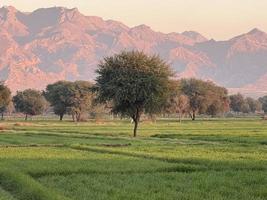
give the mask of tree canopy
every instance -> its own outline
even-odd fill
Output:
[[[13,98],[13,102],[16,110],[18,112],[24,113],[25,115],[25,120],[27,120],[28,115],[38,115],[43,113],[47,107],[47,103],[41,92],[36,90],[30,89],[28,89],[17,93]]]
[[[183,114],[188,113],[189,109],[189,99],[186,95],[182,94],[181,87],[181,82],[176,80],[171,80],[170,83],[170,91],[168,99],[165,106],[164,111],[165,112],[169,114],[178,114],[179,116],[179,120],[181,123],[181,121]]]
[[[87,111],[89,112],[92,107],[93,99],[94,99],[93,94],[91,89],[93,84],[89,82],[85,81],[78,81],[74,82],[66,81],[60,81],[53,84],[48,85],[44,94],[46,98],[50,103],[54,110],[55,114],[59,115],[60,116],[60,120],[62,120],[64,115],[68,113],[72,115],[74,120],[79,121],[81,120],[82,114],[86,113]]]
[[[70,105],[69,101],[68,97],[69,98],[68,88],[70,84],[70,82],[66,81],[59,81],[55,83],[47,85],[46,90],[44,93],[45,98],[49,101],[50,104],[53,108],[55,114],[60,116],[60,120],[62,120],[67,111],[67,109]]]
[[[7,109],[11,101],[11,92],[7,86],[5,86],[3,82],[0,82],[0,109],[1,117],[3,120],[4,114],[4,113]]]
[[[68,111],[73,116],[76,121],[81,121],[82,119],[82,114],[89,113],[91,110],[93,105],[94,97],[93,93],[92,92],[92,86],[94,85],[89,82],[85,81],[77,81],[70,84],[70,87],[68,87],[69,100],[69,104]]]
[[[129,52],[123,52],[110,57],[107,57],[99,64],[97,72],[98,75],[96,79],[95,91],[97,91],[97,98],[100,103],[112,102],[112,112],[124,116],[132,118],[135,124],[134,131],[134,136],[137,136],[137,129],[140,119],[142,113],[152,114],[159,112],[167,99],[169,88],[169,78],[172,74],[172,72],[169,65],[167,64],[157,56],[149,56],[141,52],[131,51]]]
[[[222,113],[228,110],[228,102],[227,91],[224,87],[220,87],[209,81],[204,81],[191,78],[193,79],[182,79],[181,82],[181,89],[182,93],[186,95],[189,99],[189,108],[190,112],[189,113],[193,121],[196,117],[196,113],[203,114],[209,114],[213,116],[219,113]]]
[[[235,112],[248,113],[254,113],[257,111],[261,111],[262,107],[260,100],[256,100],[250,97],[245,98],[242,94],[238,93],[230,96],[230,106],[231,110]]]
[[[265,112],[263,113],[267,113],[267,96],[265,96],[260,98],[259,99],[259,100],[262,104],[262,110]]]

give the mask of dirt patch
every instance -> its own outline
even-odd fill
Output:
[[[29,123],[23,122],[25,123],[21,122],[18,122],[13,125],[15,126],[34,126],[34,124],[33,123]]]
[[[0,125],[0,131],[8,130],[10,128],[6,125]]]

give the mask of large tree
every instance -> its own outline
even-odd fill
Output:
[[[5,83],[1,82],[0,83],[0,108],[1,118],[3,121],[4,117],[4,113],[7,109],[11,101],[11,93],[8,87],[3,84]]]
[[[21,92],[17,92],[17,94],[13,97],[13,101],[15,108],[17,112],[20,112],[25,114],[25,120],[27,120],[29,114],[30,115],[38,115],[43,113],[47,107],[47,102],[40,91],[35,90],[31,89],[28,89]]]
[[[141,115],[144,113],[151,114],[160,112],[168,96],[169,86],[169,78],[172,74],[172,72],[169,65],[167,64],[157,56],[151,56],[145,55],[143,52],[132,51],[128,52],[123,52],[110,57],[106,57],[99,65],[99,69],[96,71],[98,75],[96,82],[95,89],[97,92],[97,98],[101,103],[112,102],[112,111],[113,113],[132,118],[134,122],[134,137],[137,137],[137,130]]]
[[[190,111],[189,113],[193,121],[196,117],[196,113],[203,114],[209,114],[213,116],[217,114],[222,113],[226,111],[228,106],[227,90],[225,88],[221,87],[220,87],[209,81],[204,81],[191,78],[193,79],[185,79],[181,80],[181,89],[182,93],[186,95],[189,99],[189,105]]]

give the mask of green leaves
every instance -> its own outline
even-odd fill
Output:
[[[0,113],[6,112],[5,111],[7,108],[11,100],[11,93],[8,87],[7,87],[2,83],[0,81]]]
[[[224,87],[220,87],[209,81],[205,81],[194,79],[183,79],[181,82],[181,89],[182,93],[189,97],[189,105],[190,109],[193,114],[196,114],[197,112],[201,114],[208,114],[214,116],[217,114],[222,113],[228,110],[229,104],[228,98],[227,95],[227,91]]]
[[[171,73],[169,66],[162,61],[159,57],[153,56],[148,56],[141,52],[134,52],[123,52],[120,54],[110,57],[105,58],[103,62],[101,62],[97,71],[98,75],[96,82],[98,98],[101,102],[113,101],[114,105],[113,110],[123,115],[130,116],[134,114],[135,107],[140,107],[144,111],[152,113],[156,110],[150,108],[152,104],[158,104],[163,96],[164,98],[164,92],[167,87],[166,84]]]
[[[97,92],[97,98],[101,103],[112,102],[113,106],[112,110],[114,113],[133,118],[133,120],[138,122],[141,114],[144,113],[151,114],[159,112],[167,98],[168,86],[169,77],[172,75],[172,72],[167,64],[157,56],[147,56],[142,52],[133,51],[129,52],[123,52],[114,56],[105,58],[99,65],[99,69],[96,71],[98,75],[95,88]]]
[[[32,89],[28,89],[26,90],[21,92],[17,92],[17,93],[13,98],[14,106],[15,104],[16,111],[21,112],[27,115],[37,115],[42,114],[47,106],[47,103],[41,92]]]
[[[90,111],[91,108],[92,110],[94,96],[91,89],[92,89],[92,85],[90,82],[84,81],[69,82],[67,81],[60,81],[53,84],[47,86],[46,90],[45,95],[47,99],[53,107],[54,109],[55,114],[61,115],[60,116],[61,120],[63,116],[63,115],[67,113],[67,112],[73,115],[77,122],[81,120],[81,115],[85,113]]]

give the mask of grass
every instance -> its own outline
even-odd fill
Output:
[[[15,200],[10,194],[1,188],[0,189],[0,200]]]
[[[174,120],[161,120],[156,123],[142,123],[140,129],[138,138],[132,138],[132,125],[127,121],[107,121],[101,124],[90,122],[83,123],[61,122],[51,120],[47,121],[43,120],[25,122],[13,120],[1,122],[0,139],[0,200],[46,200],[67,199],[72,200],[99,199],[167,199],[196,200],[200,199],[217,200],[231,199],[254,200],[265,200],[267,196],[267,122],[259,119],[230,119],[228,120],[216,119],[210,120],[206,119],[194,122],[186,121],[180,124]]]

